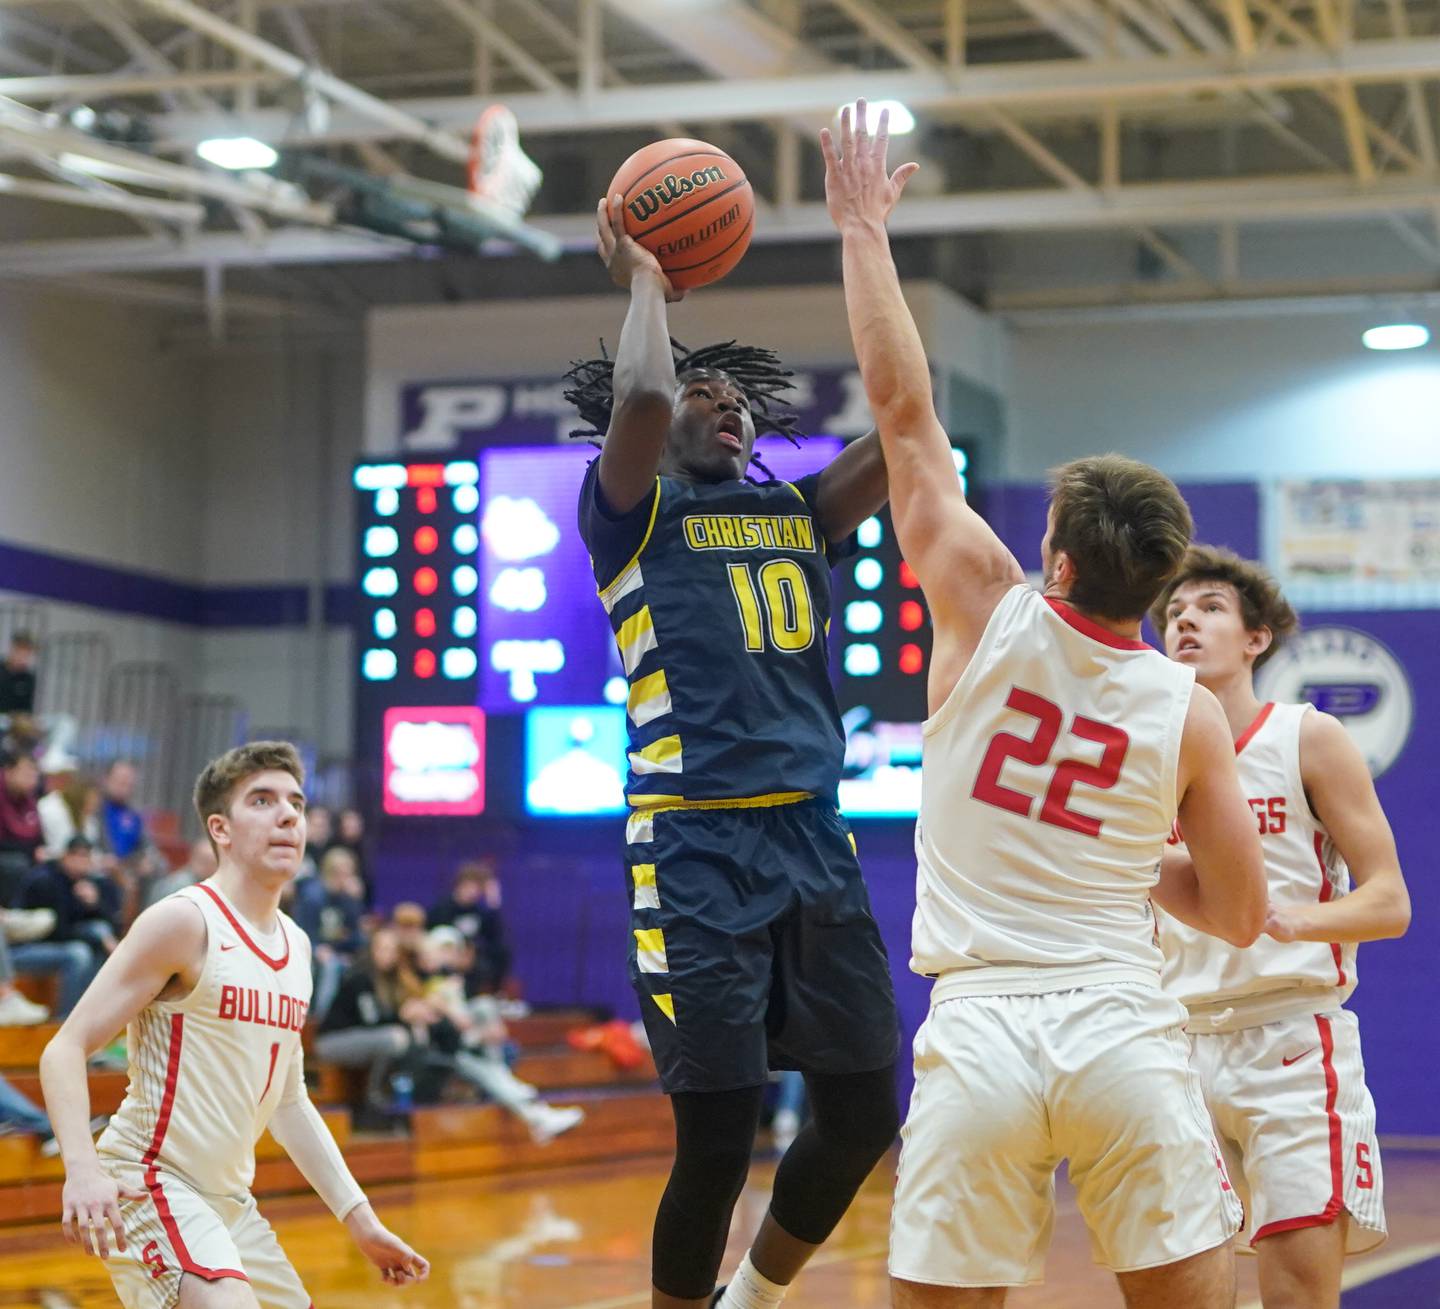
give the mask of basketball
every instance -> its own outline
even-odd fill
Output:
[[[653,143],[632,154],[615,174],[607,195],[622,194],[626,233],[655,255],[676,290],[688,290],[717,281],[732,270],[747,250],[755,226],[753,189],[737,163],[720,149],[699,140],[676,138]]]

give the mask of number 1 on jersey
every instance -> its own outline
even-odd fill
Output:
[[[770,645],[777,651],[791,653],[809,648],[814,636],[813,606],[804,572],[792,559],[779,558],[762,564],[754,578],[748,563],[732,563],[727,566],[730,582],[738,607],[747,651],[758,653],[766,650],[765,621],[768,617]],[[760,595],[764,597],[765,616],[761,611]]]

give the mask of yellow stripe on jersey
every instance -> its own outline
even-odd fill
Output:
[[[651,537],[658,512],[661,495],[661,483],[657,475],[652,493],[651,507],[646,529],[639,546],[631,558],[611,582],[604,587],[598,589],[598,593],[608,612],[618,597],[608,594],[618,588],[626,575],[638,562]]]
[[[657,640],[654,632],[652,616],[648,604],[622,623],[616,637],[619,650],[626,675],[631,676],[647,651],[657,648]]]
[[[676,1023],[673,999],[672,993],[663,993],[650,996],[654,1002],[672,1023]]]
[[[637,966],[641,973],[669,973],[663,931],[657,927],[653,929],[636,929],[634,933],[637,949]]]
[[[665,671],[662,669],[636,680],[630,687],[627,706],[629,717],[636,727],[641,727],[656,718],[672,711],[672,702]]]
[[[644,585],[643,573],[638,559],[630,564],[600,596],[607,613],[611,613],[619,602],[626,597],[642,589]]]
[[[638,776],[657,773],[678,774],[683,771],[683,759],[681,738],[676,733],[658,739],[639,750],[629,752],[629,761],[633,772]]]
[[[774,793],[751,797],[716,799],[688,800],[680,796],[660,794],[627,794],[627,800],[635,811],[627,822],[627,835],[631,824],[643,816],[653,819],[654,814],[669,810],[690,810],[737,809],[772,807],[802,802],[814,798],[811,792],[797,791]],[[650,830],[653,837],[653,825]]]
[[[656,876],[656,869],[653,863],[632,865],[631,872],[634,892],[633,905],[634,909],[660,909]]]

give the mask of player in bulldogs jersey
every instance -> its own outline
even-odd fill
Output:
[[[66,1168],[62,1222],[66,1236],[104,1259],[125,1309],[309,1309],[311,1299],[251,1196],[256,1142],[267,1127],[388,1283],[397,1285],[426,1276],[428,1263],[380,1223],[304,1089],[300,1036],[312,994],[309,939],[279,907],[280,894],[299,868],[305,842],[303,768],[292,745],[259,741],[234,750],[207,765],[196,784],[196,807],[220,863],[214,877],[158,902],[139,917],[42,1055],[41,1081]],[[130,1077],[126,1097],[96,1144],[90,1140],[86,1061],[126,1026]]]
[[[1338,720],[1305,704],[1260,703],[1252,675],[1297,626],[1295,614],[1265,570],[1224,550],[1196,545],[1151,612],[1170,658],[1191,668],[1223,706],[1234,738],[1239,775],[1263,843],[1270,906],[1264,936],[1244,951],[1160,915],[1166,988],[1187,1006],[1195,1064],[1233,1175],[1248,1189],[1247,1239],[1257,1254],[1265,1309],[1338,1306],[1343,1256],[1378,1246],[1386,1234],[1374,1104],[1366,1088],[1356,1017],[1341,1006],[1355,988],[1357,943],[1404,934],[1411,912],[1393,837],[1360,752]]]

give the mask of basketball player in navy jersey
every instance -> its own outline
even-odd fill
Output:
[[[603,445],[583,484],[578,518],[629,683],[630,769],[626,861],[632,910],[631,975],[676,1124],[676,1160],[654,1224],[652,1305],[659,1309],[770,1309],[838,1221],[899,1127],[893,1080],[899,1030],[888,965],[846,825],[835,805],[845,743],[827,667],[831,562],[887,497],[884,462],[874,433],[855,441],[821,472],[794,482],[748,477],[757,429],[791,433],[792,418],[778,411],[787,376],[771,353],[730,343],[687,353],[671,345],[665,304],[675,296],[654,257],[625,235],[616,195],[597,214],[601,258],[631,300],[614,361],[593,360],[572,369],[570,397]],[[813,1116],[781,1160],[763,1229],[726,1289],[714,1290],[735,1201],[745,1180],[768,1071],[796,1068],[806,1076]]]

